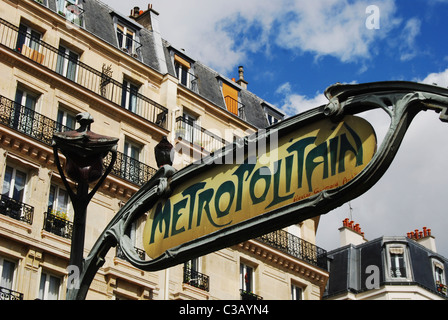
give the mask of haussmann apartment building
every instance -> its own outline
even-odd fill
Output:
[[[159,30],[159,13],[152,8],[129,8],[130,14],[125,16],[98,0],[0,0],[0,181],[2,189],[0,205],[0,300],[65,299],[72,230],[73,208],[54,161],[52,139],[54,133],[76,129],[75,115],[87,112],[95,119],[91,130],[99,134],[119,138],[117,159],[112,171],[88,206],[84,257],[116,213],[157,170],[153,149],[165,135],[174,146],[181,144],[202,153],[213,152],[236,139],[281,120],[285,115],[275,107],[249,91],[242,67],[235,71],[235,79],[230,79],[198,61],[163,38],[163,30]],[[91,284],[87,299],[109,300],[118,299],[145,299],[164,300],[187,299],[246,299],[317,300],[322,298],[328,278],[326,251],[314,245],[319,219],[316,218],[158,272],[145,272],[134,267],[122,256],[119,246],[108,253],[106,261]],[[135,250],[145,257],[141,242],[144,220],[134,225]],[[175,168],[180,169],[191,162],[191,156],[184,152],[177,155]]]

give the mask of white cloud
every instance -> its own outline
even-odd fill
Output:
[[[328,103],[328,100],[323,93],[318,93],[313,97],[309,97],[295,93],[292,90],[291,84],[288,81],[280,86],[276,91],[276,94],[282,96],[281,102],[277,104],[281,110],[283,110],[288,116],[292,116],[305,111]]]
[[[422,80],[418,81],[426,84],[437,85],[443,87],[448,87],[448,67],[446,70],[438,73],[432,73],[430,74]]]
[[[347,1],[328,0],[320,1],[295,1],[293,9],[297,19],[291,19],[283,23],[277,41],[279,45],[289,49],[313,52],[318,56],[325,55],[331,55],[345,62],[369,58],[373,50],[372,45],[375,39],[382,38],[396,25],[393,18],[396,9],[393,1],[380,1],[376,4],[379,8],[381,30],[369,30],[366,26],[366,21],[369,16],[366,12],[366,8],[371,5],[371,1],[357,1],[351,4]]]
[[[311,1],[307,0],[245,0],[243,4],[238,0],[217,1],[197,0],[188,1],[180,0],[167,1],[153,0],[153,8],[160,13],[159,20],[163,37],[176,47],[183,48],[193,57],[224,73],[233,69],[235,65],[247,60],[250,53],[262,50],[269,55],[272,44],[296,52],[311,52],[317,57],[331,55],[345,62],[366,59],[376,50],[374,46],[375,40],[385,38],[390,31],[398,25],[394,16],[396,12],[394,1],[380,0],[375,2],[380,10],[381,28],[377,30],[369,30],[366,26],[366,8],[373,3],[369,0],[356,1],[326,0]],[[127,15],[130,11],[130,5],[126,2],[110,0],[108,4]],[[133,5],[146,9],[147,0],[134,0]]]
[[[420,34],[421,26],[421,21],[416,18],[412,18],[406,22],[406,24],[403,29],[399,39],[400,46],[399,47],[401,53],[400,60],[402,61],[406,61],[410,60],[416,56],[418,52],[415,41],[417,36]]]

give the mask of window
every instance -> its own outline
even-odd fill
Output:
[[[138,48],[139,48],[138,43],[136,40],[136,32],[132,29],[123,24],[119,23],[118,22],[116,31],[117,31],[118,46],[121,49],[125,52],[132,55],[135,55]]]
[[[176,63],[175,66],[177,75],[179,82],[186,86],[188,86],[189,70],[188,68],[180,64]]]
[[[438,260],[434,259],[432,261],[434,277],[435,282],[437,291],[442,294],[447,295],[447,288],[446,277],[444,269],[444,264]]]
[[[194,142],[197,134],[196,130],[197,121],[197,117],[194,116],[184,111],[183,116],[183,125],[182,129],[183,133],[183,139],[192,143]]]
[[[68,192],[60,187],[56,185],[52,184],[50,188],[48,203],[48,213],[50,213],[66,220],[68,220],[69,210],[69,205],[70,205]]]
[[[303,300],[303,289],[300,287],[293,284],[291,286],[291,299],[294,300]]]
[[[434,262],[434,272],[435,280],[437,283],[446,284],[445,278],[444,269],[443,265],[437,262]]]
[[[16,50],[33,59],[34,56],[36,58],[40,55],[36,54],[40,51],[40,41],[42,36],[41,33],[31,28],[24,24],[20,24],[19,29],[19,33],[16,46]]]
[[[42,300],[57,300],[59,299],[61,283],[61,279],[60,278],[50,274],[42,272],[41,277],[39,289],[39,293],[38,298]]]
[[[1,277],[0,282],[0,287],[11,290],[13,290],[14,282],[14,277],[16,265],[15,263],[0,257],[0,273]]]
[[[185,283],[208,292],[209,290],[209,277],[206,275],[201,273],[199,270],[201,270],[201,259],[197,258],[184,263],[184,270],[183,283]]]
[[[141,146],[128,139],[125,139],[124,148],[124,158],[122,162],[122,167],[123,177],[131,181],[139,181],[140,173],[140,159],[142,148]]]
[[[222,85],[222,89],[225,102],[228,111],[238,116],[240,114],[240,110],[242,106],[239,101],[239,91],[233,87],[223,82]]]
[[[190,270],[195,272],[199,272],[200,270],[200,262],[198,258],[196,258],[187,262],[185,262],[184,267],[189,269]]]
[[[85,11],[82,9],[82,5],[78,2],[82,2],[78,0],[57,0],[57,6],[58,14],[59,14],[64,17],[69,21],[80,26],[84,25],[83,24],[82,13]]]
[[[138,112],[137,111],[137,101],[138,96],[139,86],[136,85],[126,80],[123,81],[122,90],[122,107],[134,113]]]
[[[196,90],[196,78],[193,74],[191,68],[192,64],[190,62],[176,54],[174,54],[174,63],[177,76],[177,77],[180,83],[189,88],[193,90]]]
[[[35,113],[36,106],[38,102],[38,95],[28,90],[21,87],[18,87],[16,91],[15,101],[16,103],[13,114],[11,119],[11,123],[12,127],[21,132],[31,135],[33,134],[33,125]]]
[[[130,141],[131,140],[126,139],[125,141],[124,148],[124,154],[133,159],[138,160],[140,159],[141,146],[140,146],[135,143]]]
[[[58,110],[57,121],[57,127],[58,125],[57,131],[72,130],[74,130],[76,125],[76,115],[72,112],[68,111],[64,109],[60,109]]]
[[[78,54],[70,50],[62,45],[60,45],[58,52],[58,57],[57,61],[56,72],[73,81],[76,81],[77,77],[78,64],[79,58]]]
[[[242,263],[240,265],[240,288],[242,292],[249,293],[253,293],[254,289],[254,270],[252,267]]]
[[[406,247],[398,245],[388,246],[388,254],[387,259],[388,265],[389,275],[388,275],[391,280],[397,279],[401,280],[406,279],[410,279],[409,267],[407,262],[408,260],[406,252]]]
[[[280,120],[273,116],[274,115],[268,114],[267,113],[268,124],[271,125],[278,123]]]
[[[26,173],[15,168],[10,166],[6,166],[3,184],[2,193],[2,199],[4,195],[5,196],[16,201],[23,202],[24,196],[27,177]]]

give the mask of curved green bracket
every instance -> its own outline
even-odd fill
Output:
[[[163,166],[151,180],[140,189],[113,218],[93,247],[85,261],[81,276],[79,289],[70,290],[67,299],[85,299],[90,284],[99,268],[103,265],[105,257],[110,248],[119,244],[123,252],[132,265],[145,271],[158,271],[185,262],[195,257],[207,254],[291,225],[326,213],[361,195],[371,188],[380,179],[390,166],[413,119],[420,111],[433,110],[440,113],[441,121],[448,121],[448,89],[409,82],[379,82],[355,85],[336,84],[328,88],[325,93],[330,102],[326,105],[321,106],[285,120],[269,128],[265,133],[247,137],[211,155],[200,164],[193,164],[177,172],[170,166]],[[127,233],[133,221],[150,210],[161,197],[167,197],[179,184],[192,178],[216,165],[214,159],[224,159],[229,152],[234,153],[242,148],[247,150],[250,140],[269,137],[274,130],[280,137],[305,125],[327,118],[337,120],[346,115],[353,115],[374,109],[380,109],[387,113],[391,119],[390,126],[381,145],[371,161],[360,174],[346,184],[335,189],[323,191],[311,197],[272,211],[173,248],[153,260],[143,260],[139,258]]]

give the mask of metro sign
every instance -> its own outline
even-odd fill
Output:
[[[144,232],[143,241],[146,252],[151,257],[157,257],[168,249],[255,217],[289,204],[303,200],[326,190],[334,189],[347,183],[363,170],[372,158],[376,150],[376,137],[373,129],[367,121],[353,116],[348,116],[336,123],[326,119],[308,125],[279,138],[277,149],[271,150],[265,155],[265,159],[275,159],[266,164],[259,157],[252,159],[246,158],[244,163],[235,165],[229,164],[216,165],[209,170],[179,185],[168,199],[163,199],[154,206],[149,215]]]
[[[105,229],[86,258],[80,278],[80,287],[68,290],[68,299],[84,299],[95,274],[104,262],[107,252],[118,244],[130,263],[141,270],[158,271],[204,255],[327,213],[351,200],[360,196],[373,187],[389,168],[414,117],[421,111],[433,110],[439,113],[441,121],[448,122],[448,89],[419,83],[395,81],[349,85],[337,84],[328,88],[325,93],[330,102],[285,120],[252,137],[247,137],[211,154],[200,163],[190,165],[178,171],[167,165],[162,167],[120,210]],[[370,110],[384,112],[390,117],[390,125],[379,147],[372,126],[357,115]],[[134,222],[145,215],[147,219],[142,237],[143,243],[136,245],[144,248],[150,259],[142,260],[135,251],[135,244],[129,234]],[[262,141],[269,141],[269,151],[259,147]],[[241,161],[225,162],[228,158],[237,159],[242,154]]]

